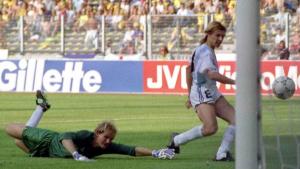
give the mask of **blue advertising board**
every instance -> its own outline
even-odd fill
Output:
[[[130,93],[139,93],[143,91],[143,63],[138,61],[115,61],[75,60],[54,60],[32,59],[26,60],[25,58],[20,60],[0,60],[0,91],[32,92],[41,89],[50,92],[79,93],[83,92],[94,93],[99,93],[104,92],[110,93],[114,92],[123,93],[121,92]]]

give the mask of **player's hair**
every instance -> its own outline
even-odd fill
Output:
[[[210,34],[217,30],[225,31],[226,33],[226,27],[221,24],[221,23],[217,21],[214,21],[210,23],[209,24],[205,30],[206,31],[204,31],[206,35],[205,36],[202,40],[201,38],[200,44],[202,44],[206,43],[208,35],[209,34]]]
[[[116,127],[113,122],[109,121],[104,121],[99,124],[97,126],[94,132],[97,133],[102,133],[107,130],[111,131],[115,133],[117,133],[117,131]]]

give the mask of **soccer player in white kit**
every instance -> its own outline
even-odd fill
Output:
[[[170,148],[174,148],[176,153],[179,153],[179,146],[195,139],[196,139],[212,135],[216,133],[218,128],[217,117],[218,117],[226,121],[229,125],[224,134],[223,139],[215,157],[215,161],[234,161],[230,152],[230,147],[234,139],[235,133],[235,111],[233,107],[218,90],[216,83],[217,81],[226,84],[235,84],[234,80],[222,75],[218,71],[218,65],[214,49],[220,46],[226,34],[226,28],[219,22],[214,21],[210,23],[205,31],[205,37],[201,40],[201,44],[195,50],[190,60],[190,63],[187,68],[188,99],[186,103],[187,108],[193,107],[197,114],[198,118],[202,121],[202,125],[195,126],[195,127],[182,133],[173,133],[171,140],[168,146]]]

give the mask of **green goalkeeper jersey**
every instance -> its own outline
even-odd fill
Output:
[[[99,147],[93,147],[92,145],[94,138],[94,133],[86,130],[83,130],[75,132],[68,132],[60,133],[49,130],[37,128],[27,127],[23,132],[23,141],[25,145],[29,148],[31,156],[62,157],[72,157],[72,155],[66,150],[62,144],[62,139],[71,139],[74,143],[79,153],[89,158],[92,158],[99,155],[106,154],[121,154],[126,155],[135,156],[135,147],[126,145],[113,143],[109,145],[105,150]]]

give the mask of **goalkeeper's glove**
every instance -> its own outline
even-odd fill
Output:
[[[160,149],[158,150],[153,150],[152,152],[152,156],[156,158],[163,159],[173,159],[175,154],[174,149]]]
[[[93,161],[88,158],[80,154],[76,151],[72,153],[73,158],[77,161],[87,161],[85,162],[89,161]]]

